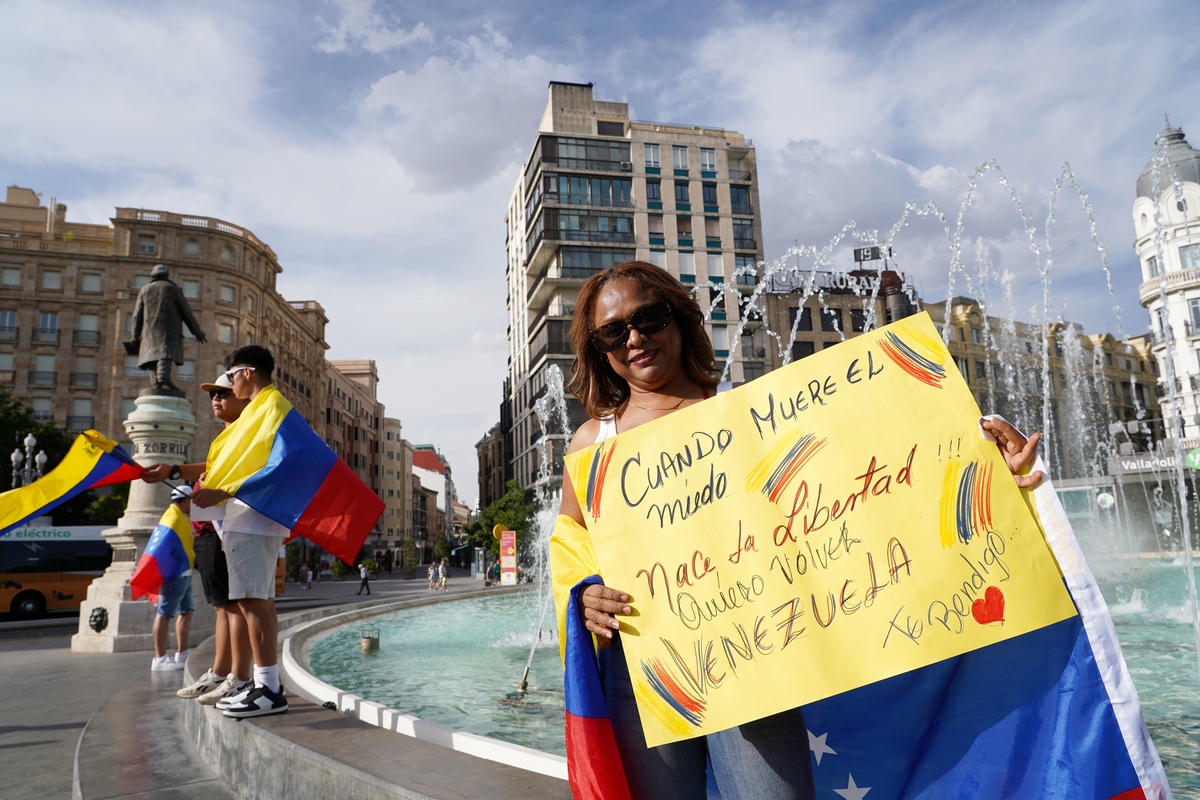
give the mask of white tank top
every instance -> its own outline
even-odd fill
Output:
[[[593,444],[613,437],[617,435],[617,429],[615,415],[611,415],[608,417],[602,418],[597,436]],[[716,395],[733,388],[733,382],[720,382],[716,389]]]

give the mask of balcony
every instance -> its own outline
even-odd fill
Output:
[[[74,432],[86,430],[90,429],[94,427],[94,416],[67,416],[67,430]]]
[[[766,355],[766,349],[762,347],[744,346],[741,349],[742,357],[746,359],[765,359]]]
[[[56,328],[33,328],[33,343],[40,343],[58,344],[60,340],[60,331]]]
[[[731,208],[731,213],[737,215],[751,215],[754,213],[752,204],[748,203],[734,203]]]
[[[1161,278],[1166,288],[1167,292],[1171,293],[1191,287],[1200,285],[1200,269],[1185,269],[1169,272]],[[1140,302],[1144,306],[1159,296],[1159,288],[1160,278],[1156,277],[1140,284],[1138,289]]]
[[[530,360],[530,364],[531,370],[545,356],[549,355],[554,356],[561,356],[572,357],[574,354],[569,342],[551,342],[542,345]]]
[[[14,326],[0,326],[0,341],[15,342],[18,340],[18,328]]]
[[[69,376],[70,386],[76,388],[95,388],[97,384],[97,373],[91,372],[71,372]]]
[[[57,373],[53,371],[29,371],[28,386],[37,387],[52,388],[56,386],[57,380]]]
[[[742,238],[734,237],[734,248],[737,250],[757,250],[757,245],[756,240],[752,238]]]
[[[100,342],[100,335],[99,331],[93,330],[87,330],[75,329],[73,332],[73,343],[77,345],[98,345]]]

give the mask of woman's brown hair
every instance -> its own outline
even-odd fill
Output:
[[[597,298],[605,286],[614,281],[625,279],[636,280],[670,304],[674,323],[679,325],[682,342],[681,353],[685,370],[689,377],[702,386],[710,388],[717,386],[719,374],[711,341],[705,331],[703,313],[687,288],[662,268],[643,261],[629,261],[606,269],[589,277],[579,292],[571,326],[571,342],[575,355],[569,389],[581,402],[591,417],[599,419],[618,411],[629,398],[629,384],[616,374],[609,363],[607,355],[596,350],[589,335],[596,326],[594,315]]]

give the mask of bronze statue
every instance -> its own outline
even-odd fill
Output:
[[[142,369],[155,371],[152,388],[141,393],[184,397],[185,393],[171,380],[172,362],[180,366],[183,362],[182,324],[186,326],[200,343],[206,342],[206,337],[194,316],[181,288],[170,280],[168,268],[160,263],[151,271],[151,281],[139,291],[134,311],[133,341],[125,343],[126,352],[139,356],[138,366]]]

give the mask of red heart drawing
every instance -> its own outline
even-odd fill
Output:
[[[1005,602],[1003,594],[997,587],[991,586],[986,589],[984,598],[975,600],[972,606],[972,615],[979,624],[986,624],[1005,621],[1003,615]]]

